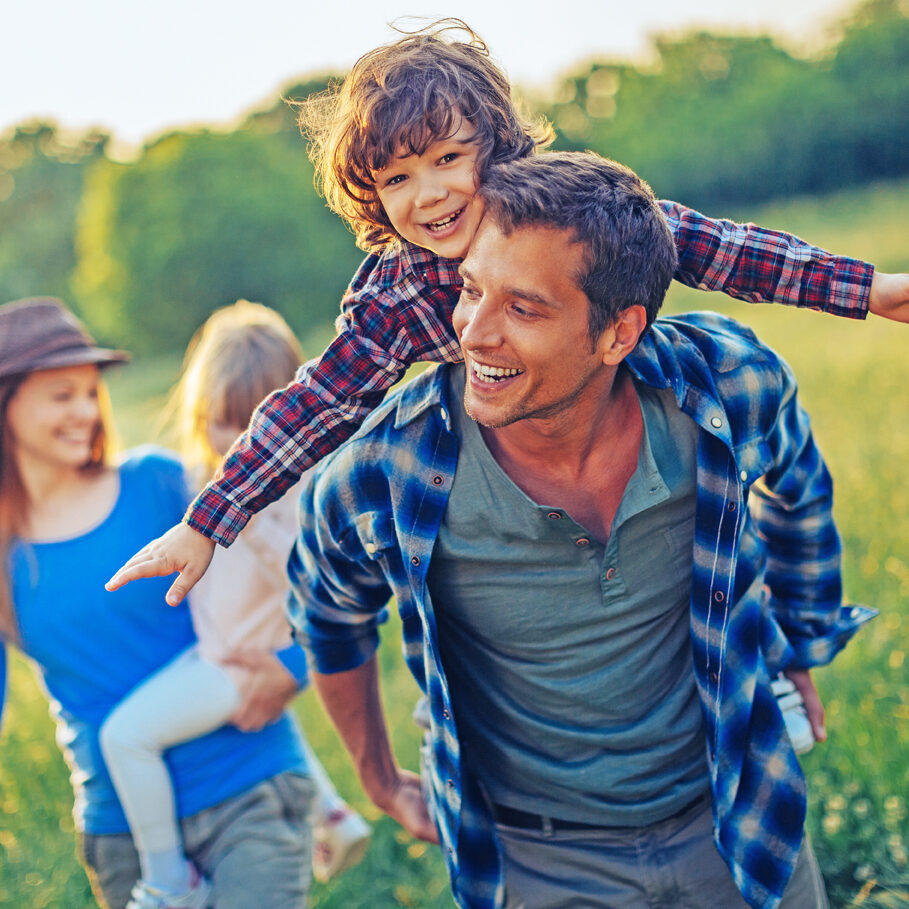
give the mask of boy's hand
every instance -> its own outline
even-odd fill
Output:
[[[179,571],[178,576],[166,594],[167,604],[177,606],[206,571],[213,555],[215,542],[182,523],[173,527],[162,536],[148,544],[115,573],[105,586],[108,591],[113,591],[136,579],[168,575]]]
[[[891,274],[875,271],[870,289],[869,308],[870,312],[882,317],[901,322],[909,322],[909,274]]]

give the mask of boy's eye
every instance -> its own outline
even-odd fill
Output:
[[[440,159],[440,164],[445,164],[450,163],[458,157],[458,153],[453,152],[443,155]]]
[[[391,186],[396,185],[402,182],[406,179],[406,176],[402,174],[398,174],[388,178],[385,182],[385,186]]]

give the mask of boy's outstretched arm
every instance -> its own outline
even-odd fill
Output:
[[[215,542],[183,523],[173,527],[160,537],[146,545],[115,573],[105,586],[107,590],[113,591],[131,581],[143,578],[166,575],[179,572],[178,576],[164,597],[169,605],[175,606],[179,604],[207,569],[213,555]]]
[[[901,322],[909,322],[909,274],[889,274],[876,271],[873,278],[870,292],[869,311],[881,317]]]

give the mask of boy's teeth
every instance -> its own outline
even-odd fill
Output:
[[[489,366],[473,363],[473,368],[475,375],[481,380],[485,382],[495,382],[502,378],[506,378],[518,375],[522,371],[515,368],[505,368]]]
[[[439,230],[451,224],[460,215],[461,210],[453,213],[445,218],[438,221],[429,222],[427,226],[432,230]]]

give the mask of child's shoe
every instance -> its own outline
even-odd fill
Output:
[[[313,875],[319,882],[325,882],[335,875],[356,865],[364,856],[371,834],[371,828],[361,816],[345,805],[318,820],[313,827],[314,843],[312,857]]]
[[[806,713],[802,697],[792,681],[781,673],[772,681],[772,690],[777,699],[789,736],[796,754],[801,754],[810,751],[815,741],[811,726]]]
[[[167,893],[140,880],[133,888],[126,909],[209,909],[212,905],[211,884],[194,869],[190,889],[180,894]]]

